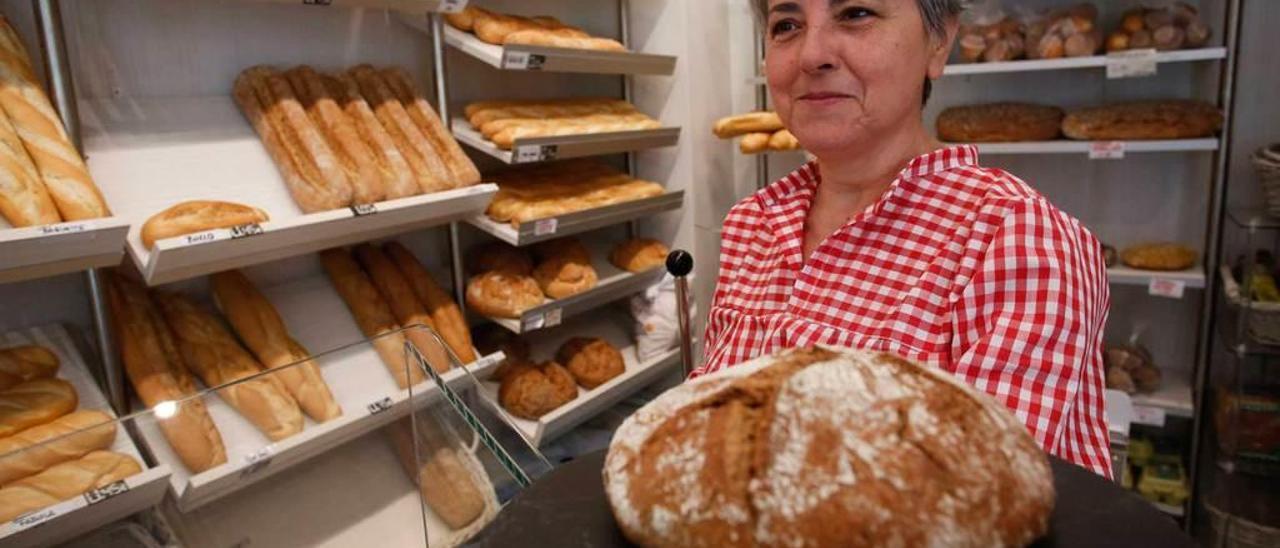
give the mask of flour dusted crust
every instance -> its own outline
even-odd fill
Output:
[[[617,430],[605,464],[604,483],[616,519],[628,538],[643,546],[789,546],[880,545],[1010,546],[1030,543],[1045,532],[1055,496],[1048,461],[1020,422],[1000,405],[944,374],[888,355],[861,351],[810,348],[790,350],[677,386],[639,410]]]

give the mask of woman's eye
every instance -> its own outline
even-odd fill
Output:
[[[771,26],[770,35],[775,37],[798,29],[798,25],[792,20],[782,20],[775,23]]]
[[[841,11],[838,16],[839,19],[843,21],[850,21],[862,19],[873,16],[874,12],[866,8],[856,7],[851,7]]]

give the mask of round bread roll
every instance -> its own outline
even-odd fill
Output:
[[[566,297],[589,290],[598,284],[598,274],[589,262],[582,262],[571,256],[557,256],[539,263],[533,272],[533,277],[541,289],[548,297],[557,299]]]
[[[645,238],[637,238],[624,241],[617,245],[610,254],[611,263],[621,269],[631,272],[640,272],[664,265],[670,251],[666,245],[657,240]]]
[[[536,281],[527,276],[501,271],[489,271],[473,277],[467,283],[466,293],[467,305],[476,312],[488,316],[507,318],[519,318],[524,311],[542,304],[544,297]]]
[[[530,420],[534,420],[577,397],[577,390],[572,377],[565,368],[554,362],[547,362],[540,364],[518,364],[502,379],[499,389],[499,401],[503,407],[516,416]]]
[[[1054,140],[1059,134],[1064,112],[1057,107],[1023,103],[1006,102],[952,107],[945,110],[938,116],[936,123],[938,138],[948,142],[1005,142]]]
[[[623,373],[625,369],[623,357],[617,349],[603,339],[591,337],[575,337],[565,342],[556,353],[556,361],[564,365],[579,385],[587,389],[592,389]]]
[[[1169,271],[1175,271],[1188,269],[1195,265],[1198,255],[1196,251],[1188,247],[1174,243],[1151,243],[1132,246],[1124,250],[1121,256],[1122,263],[1132,268],[1146,270]]]
[[[480,274],[495,271],[500,271],[529,276],[533,269],[532,260],[526,251],[501,242],[491,242],[477,247],[472,250],[469,263],[473,274]]]
[[[604,465],[605,488],[614,514],[626,537],[641,546],[1022,546],[1045,534],[1055,497],[1049,462],[1020,421],[999,404],[940,371],[885,354],[841,349],[808,348],[789,350],[676,386],[634,413],[617,429]]]

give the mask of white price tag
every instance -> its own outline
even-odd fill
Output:
[[[83,494],[85,500],[88,505],[97,504],[115,496],[120,495],[129,491],[129,487],[123,479],[89,491]]]
[[[370,415],[375,415],[388,410],[393,406],[393,400],[389,397],[385,397],[366,405]]]
[[[375,204],[358,204],[350,206],[350,210],[352,211],[353,215],[357,217],[376,214],[378,210]]]
[[[513,163],[529,163],[546,161],[556,159],[558,149],[558,145],[519,145],[515,147]]]
[[[1134,411],[1133,422],[1140,424],[1158,427],[1162,427],[1165,425],[1166,415],[1165,410],[1157,407],[1138,405],[1134,405]]]
[[[523,70],[528,68],[530,56],[528,52],[516,51],[504,51],[502,62],[502,69],[508,69]]]
[[[521,324],[521,331],[524,332],[540,329],[544,326],[545,319],[543,314],[539,313],[523,318]]]
[[[272,445],[267,445],[256,451],[245,456],[244,459],[246,466],[240,473],[241,479],[257,473],[269,466],[274,455],[274,450]]]
[[[1157,53],[1155,49],[1140,49],[1114,52],[1107,55],[1106,75],[1108,79],[1128,78],[1154,76],[1157,72]]]
[[[541,236],[556,234],[558,227],[558,222],[557,218],[537,219],[534,225],[534,236]]]
[[[87,231],[87,223],[61,223],[63,224],[46,225],[40,226],[40,232],[44,235],[50,235],[76,233]]]
[[[548,311],[544,313],[544,327],[552,327],[560,325],[562,318],[562,309],[556,308]]]
[[[31,528],[51,520],[61,514],[58,507],[54,506],[21,516],[9,523],[4,532],[6,536]]]
[[[467,0],[442,0],[439,11],[443,13],[455,13],[463,11],[467,4]]]
[[[1124,159],[1126,147],[1124,142],[1120,141],[1096,141],[1089,143],[1089,158],[1094,160],[1103,159]]]
[[[233,227],[230,228],[230,235],[231,239],[238,239],[262,234],[265,232],[259,223],[250,223]]]
[[[1181,299],[1184,294],[1186,285],[1184,281],[1155,278],[1149,282],[1148,290],[1150,295],[1175,299]]]

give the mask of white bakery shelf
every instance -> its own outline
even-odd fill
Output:
[[[12,228],[0,221],[0,283],[14,282],[101,267],[118,265],[122,257],[129,222],[120,216],[39,226]]]
[[[290,4],[311,7],[354,8],[388,9],[411,14],[422,14],[438,11],[458,11],[468,3],[464,0],[236,0],[245,3]]]
[[[102,526],[156,505],[162,500],[167,488],[170,469],[163,464],[147,470],[145,461],[122,423],[118,421],[116,438],[109,450],[131,456],[144,467],[143,471],[125,479],[120,483],[69,499],[49,507],[35,511],[6,523],[0,523],[0,545],[8,547],[49,546],[63,542]],[[0,334],[0,347],[37,343],[55,352],[62,363],[57,375],[72,384],[79,398],[78,409],[96,409],[113,414],[107,399],[101,392],[71,336],[62,325],[54,324]]]
[[[1185,288],[1199,289],[1206,287],[1206,277],[1202,267],[1198,266],[1182,271],[1157,271],[1137,269],[1122,265],[1118,265],[1107,269],[1109,281],[1113,284],[1149,286],[1156,280],[1165,280],[1183,284]]]
[[[501,46],[487,43],[470,33],[445,25],[444,37],[447,44],[480,61],[498,69],[511,70],[605,74],[634,74],[671,75],[674,71],[677,57],[671,56],[629,52],[575,49],[517,44]]]
[[[1190,380],[1190,371],[1186,369],[1161,368],[1162,378],[1159,387],[1151,393],[1139,393],[1131,395],[1135,416],[1135,423],[1162,426],[1164,415],[1190,418],[1194,416],[1194,403]]]
[[[653,197],[625,202],[527,222],[514,226],[508,222],[498,222],[482,213],[467,217],[467,223],[511,245],[520,246],[592,230],[677,209],[682,206],[684,191],[677,190]]]
[[[464,118],[453,118],[451,126],[454,136],[458,141],[507,164],[527,164],[562,159],[597,156],[673,146],[678,142],[680,127],[665,127],[654,129],[516,139],[511,150],[503,150],[487,139]]]
[[[1126,58],[1114,55],[1099,55],[1095,56],[1053,59],[1008,61],[1002,62],[948,64],[944,70],[944,76],[953,76],[998,73],[1023,72],[1091,68],[1106,68],[1110,63],[1125,62]],[[1205,48],[1160,52],[1153,55],[1156,64],[1221,60],[1226,58],[1227,52],[1226,47]]]
[[[369,206],[303,214],[293,201],[277,169],[257,137],[228,96],[186,98],[156,98],[122,104],[114,100],[82,101],[81,108],[89,168],[118,216],[131,222],[126,248],[149,284],[155,285],[448,223],[484,210],[498,187],[487,184],[375,203]],[[266,210],[271,220],[256,225],[212,230],[159,241],[150,251],[141,242],[140,231],[147,218],[181,201],[202,199],[231,201]]]
[[[154,421],[139,421],[139,431],[159,462],[173,463],[172,488],[178,508],[186,513],[319,455],[406,415],[410,409],[410,391],[398,387],[372,346],[366,343],[345,304],[324,276],[319,276],[263,288],[263,292],[279,311],[291,333],[306,348],[317,353],[343,344],[347,346],[317,356],[321,372],[343,412],[341,416],[324,423],[316,423],[307,418],[303,431],[283,440],[272,442],[220,398],[211,394],[206,397],[206,404],[226,446],[227,463],[193,476],[181,463]],[[427,405],[441,395],[429,379],[412,390],[415,406]],[[453,368],[442,376],[457,391],[471,384],[471,376],[460,368]],[[467,367],[478,377],[497,365],[503,356],[499,353],[479,359]]]
[[[976,146],[981,154],[1007,155],[1022,154],[1081,154],[1088,155],[1093,151],[1119,142],[1120,154],[1135,153],[1215,151],[1219,149],[1219,140],[1215,138],[1203,138],[1199,139],[1153,140],[1142,140],[1103,142],[1062,140],[1029,142],[995,143],[977,143]]]

